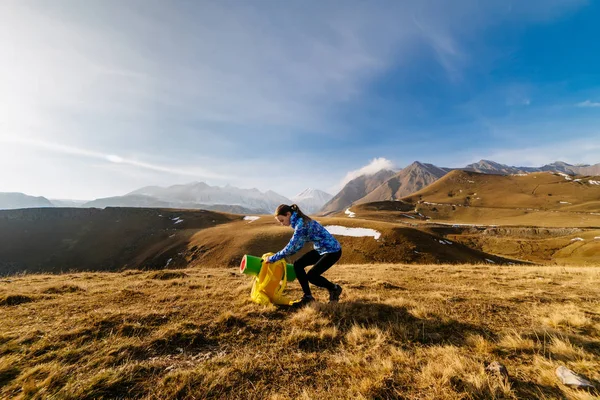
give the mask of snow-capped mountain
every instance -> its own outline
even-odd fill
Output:
[[[517,174],[535,172],[539,170],[538,168],[530,167],[521,167],[509,166],[505,164],[501,164],[493,161],[481,159],[479,162],[467,165],[464,169],[470,171],[489,174],[501,174],[499,175]]]
[[[317,189],[309,188],[295,196],[290,199],[299,206],[302,211],[308,214],[313,214],[319,211],[327,202],[333,198],[333,196],[323,191]]]
[[[560,172],[572,175],[586,175],[595,176],[600,175],[600,163],[595,165],[581,164],[573,165],[560,161],[558,161],[538,167],[524,167],[510,166],[492,161],[488,160],[480,160],[479,162],[467,165],[464,169],[482,173],[493,174],[512,174],[536,172],[548,171],[553,172]]]
[[[127,194],[126,196],[140,195],[147,196],[169,203],[173,206],[180,204],[226,205],[239,206],[249,209],[256,210],[260,210],[266,213],[271,213],[281,204],[291,204],[291,200],[270,190],[263,193],[256,188],[250,189],[242,189],[228,185],[224,187],[211,186],[203,182],[196,182],[188,184],[165,187],[151,186],[142,188]]]

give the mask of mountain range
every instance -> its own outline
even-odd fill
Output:
[[[316,213],[332,196],[325,192],[315,189],[307,189],[291,199],[280,195],[272,191],[262,192],[257,189],[242,189],[228,185],[224,187],[211,186],[203,182],[195,182],[184,185],[175,185],[167,187],[150,186],[139,189],[124,195],[97,199],[90,201],[68,200],[49,200],[44,197],[34,197],[19,193],[0,193],[0,209],[36,208],[41,207],[69,207],[96,208],[119,207],[167,208],[190,209],[201,209],[239,214],[271,214],[279,204],[298,204],[302,210],[308,213]]]
[[[374,190],[355,202],[357,204],[369,203],[379,201],[396,200],[409,195],[431,184],[451,170],[448,168],[441,168],[431,164],[424,164],[416,161],[395,174]]]
[[[319,214],[326,215],[341,211],[353,205],[382,201],[397,200],[423,189],[453,170],[463,170],[489,174],[503,175],[531,173],[536,172],[558,172],[570,175],[600,176],[600,163],[593,165],[571,165],[560,161],[540,167],[514,167],[488,160],[481,160],[476,163],[470,164],[463,168],[449,168],[441,167],[416,161],[391,176],[385,171],[381,171],[377,174],[368,177],[363,176],[351,181],[336,195],[332,201],[324,206]],[[379,183],[376,187],[366,193],[357,189],[365,186],[366,182],[371,185]],[[382,177],[387,177],[381,182]]]
[[[461,168],[447,168],[417,161],[398,171],[384,169],[370,175],[362,175],[350,181],[334,196],[317,189],[307,189],[290,199],[270,190],[263,193],[257,189],[242,189],[228,185],[224,187],[211,186],[203,182],[197,182],[166,187],[152,186],[144,187],[121,196],[102,198],[86,202],[75,200],[49,200],[44,197],[34,197],[19,193],[0,193],[0,209],[34,208],[41,207],[92,207],[96,208],[115,207],[132,207],[202,209],[241,214],[271,214],[279,204],[298,204],[302,210],[309,214],[327,215],[341,211],[353,205],[390,200],[396,200],[421,190],[453,170],[457,169],[490,174],[506,175],[550,171],[558,172],[570,175],[600,176],[600,163],[593,165],[572,165],[559,161],[539,167],[514,167],[488,160],[482,160]]]
[[[467,165],[466,167],[461,169],[477,172],[492,174],[512,174],[538,172],[542,172],[546,171],[551,172],[560,172],[572,175],[595,176],[600,175],[600,163],[593,165],[572,165],[564,162],[558,161],[538,168],[534,167],[515,167],[497,163],[493,161],[485,160],[480,160],[479,162]]]

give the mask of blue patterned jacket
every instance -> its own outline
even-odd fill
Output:
[[[269,258],[268,262],[275,262],[299,251],[307,241],[314,243],[314,249],[322,255],[326,253],[333,253],[341,250],[341,245],[323,226],[316,221],[312,220],[305,222],[302,218],[298,216],[297,212],[293,212],[290,219],[290,224],[294,229],[294,233],[290,241],[285,248]]]

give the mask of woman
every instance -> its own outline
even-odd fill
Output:
[[[295,273],[304,293],[302,299],[295,302],[293,306],[303,306],[315,301],[308,283],[325,288],[329,291],[329,302],[337,302],[342,292],[341,286],[331,282],[321,275],[339,260],[342,253],[340,243],[320,224],[303,213],[296,204],[289,205],[281,204],[275,212],[275,217],[282,226],[290,226],[294,229],[294,233],[290,241],[285,248],[267,259],[267,263],[272,263],[299,251],[307,241],[314,243],[314,249],[300,257],[294,264]],[[307,274],[305,268],[310,265],[314,265]]]

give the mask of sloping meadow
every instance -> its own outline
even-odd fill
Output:
[[[277,399],[402,398],[406,399],[523,398],[594,399],[595,393],[568,388],[560,383],[553,371],[563,364],[598,385],[600,380],[600,268],[463,265],[380,265],[338,265],[325,274],[345,288],[339,304],[326,304],[327,293],[316,288],[315,295],[322,302],[298,311],[257,306],[249,301],[250,279],[233,269],[189,269],[157,273],[136,270],[119,273],[83,273],[63,275],[23,275],[0,279],[0,397],[20,399],[88,399],[97,398],[198,399],[204,398]],[[486,373],[485,366],[495,360],[507,366],[508,380]],[[288,292],[293,298],[301,295],[297,282],[290,283]]]

